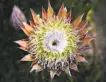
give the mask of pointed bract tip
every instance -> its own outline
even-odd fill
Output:
[[[75,71],[79,72],[78,68],[76,64],[73,64],[71,67],[71,69],[75,70]]]
[[[64,7],[64,1],[61,6],[63,9]]]
[[[40,66],[41,65],[35,64],[30,71],[31,72],[33,72],[35,70],[37,72],[41,71],[42,70],[44,69]]]
[[[84,12],[83,14],[77,17],[72,23],[73,27],[76,28],[77,28],[77,27],[81,21],[84,15]]]
[[[81,41],[85,44],[87,44],[91,41],[95,39],[95,37],[87,36],[81,39]]]
[[[31,7],[30,9],[31,13],[35,13]]]
[[[33,60],[30,54],[26,55],[19,61],[33,61]]]
[[[88,33],[89,29],[90,28],[85,28],[78,33],[81,35],[86,35]]]
[[[48,7],[51,7],[50,0],[48,0]]]
[[[70,76],[72,76],[70,70],[68,66],[65,70],[66,71],[64,72]]]
[[[76,56],[76,61],[79,62],[86,62],[87,64],[87,61],[83,56],[77,55]]]
[[[25,48],[27,48],[27,41],[21,40],[17,40],[19,41],[13,41],[16,43]]]
[[[88,22],[87,21],[84,21],[80,22],[80,23],[77,28],[77,30],[81,30],[86,27]]]
[[[46,10],[42,7],[42,17],[43,19],[47,19],[47,14]]]
[[[50,70],[50,76],[51,80],[53,80],[55,75],[56,75],[56,71]]]
[[[60,8],[57,15],[59,19],[62,18],[64,18],[65,20],[67,13],[66,7],[65,9],[64,7],[64,3],[63,3]]]
[[[49,19],[52,17],[53,17],[54,13],[53,9],[50,4],[50,3],[49,1],[48,6],[47,15]]]
[[[30,9],[32,16],[36,16],[37,15],[34,11],[34,10],[30,8]]]
[[[36,24],[40,23],[41,19],[40,19],[39,15],[38,15],[30,8],[33,19],[34,23]]]

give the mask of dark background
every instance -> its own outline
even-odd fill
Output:
[[[10,18],[12,11],[13,6],[16,5],[23,11],[28,21],[31,17],[30,8],[31,8],[37,13],[41,15],[41,13],[42,5],[46,10],[47,8],[48,1],[46,0],[0,0],[0,82],[103,82],[107,81],[105,80],[105,76],[106,68],[105,70],[106,65],[105,60],[105,48],[106,50],[105,43],[105,38],[106,18],[105,19],[106,15],[106,0],[50,0],[51,4],[55,11],[56,12],[57,12],[61,4],[64,2],[67,9],[71,9],[72,11],[72,20],[79,15],[80,15],[85,12],[85,13],[89,12],[87,11],[92,8],[94,11],[94,12],[90,21],[89,21],[91,28],[92,26],[94,30],[97,35],[96,39],[93,43],[95,44],[96,50],[92,53],[89,52],[87,56],[85,55],[87,59],[89,62],[89,64],[83,64],[78,65],[79,69],[79,72],[71,71],[72,73],[72,77],[67,76],[65,73],[62,73],[61,76],[55,76],[55,79],[52,81],[50,80],[49,73],[46,71],[41,72],[37,73],[33,72],[34,73],[29,73],[30,69],[30,63],[28,62],[19,62],[19,61],[23,56],[27,54],[27,53],[23,51],[18,49],[18,45],[13,42],[14,41],[22,39],[26,37],[25,35],[20,29],[13,27],[10,21]]]

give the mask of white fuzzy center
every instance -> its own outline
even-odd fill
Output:
[[[43,43],[45,48],[49,50],[51,52],[57,52],[62,53],[67,45],[67,39],[66,34],[64,30],[64,29],[60,30],[53,30],[46,32],[46,34],[44,38],[44,43]]]

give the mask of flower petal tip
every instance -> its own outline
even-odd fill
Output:
[[[72,23],[73,27],[76,28],[77,28],[77,27],[81,21],[84,15],[84,12],[83,14],[77,17]]]
[[[64,72],[70,76],[72,76],[70,70],[68,66],[65,70],[66,71]]]
[[[35,24],[36,24],[40,23],[40,19],[38,15],[30,8],[33,19]]]
[[[75,71],[79,72],[78,68],[76,64],[73,64],[71,67],[71,69],[75,70]]]
[[[40,65],[36,64],[35,64],[30,71],[30,73],[34,71],[35,70],[37,72],[44,70],[43,69]]]
[[[84,62],[89,63],[87,61],[83,56],[77,55],[76,57],[76,61],[79,62]]]
[[[19,41],[13,41],[16,43],[25,48],[27,48],[27,41],[21,40],[17,40]]]
[[[47,18],[47,14],[46,10],[42,7],[42,18],[46,20]]]
[[[33,61],[32,57],[30,56],[32,55],[27,54],[29,55],[25,55],[20,61]]]
[[[56,72],[51,70],[50,72],[50,76],[51,80],[53,80],[55,75],[56,75]]]

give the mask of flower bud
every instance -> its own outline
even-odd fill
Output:
[[[22,25],[23,27],[23,22],[27,22],[27,21],[23,12],[16,6],[14,6],[13,9],[11,16],[11,19],[10,19],[15,29],[19,29]]]

